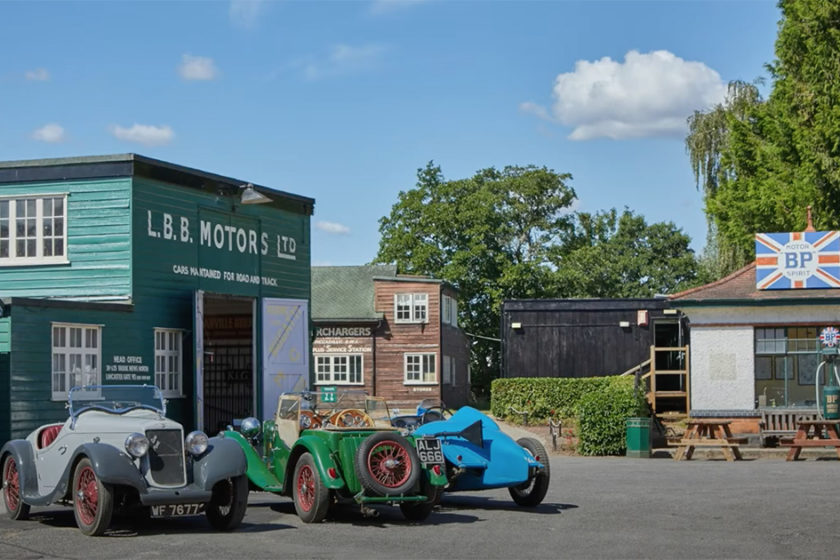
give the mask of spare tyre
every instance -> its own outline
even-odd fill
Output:
[[[395,432],[376,432],[363,440],[356,452],[354,460],[356,473],[362,486],[373,495],[384,496],[395,496],[408,493],[416,487],[421,473],[421,465],[416,451],[406,438]]]

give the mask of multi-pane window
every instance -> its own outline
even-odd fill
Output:
[[[436,354],[432,353],[424,353],[420,354],[405,354],[404,359],[404,383],[409,384],[428,384],[437,382],[436,367]]]
[[[428,295],[424,293],[403,293],[399,294],[395,294],[395,321],[398,323],[426,323],[428,315]]]
[[[96,385],[101,383],[101,353],[100,336],[101,330],[99,326],[78,324],[52,324],[52,400],[64,400],[69,389],[75,386]]]
[[[453,325],[451,326],[458,327],[457,318],[457,300],[449,296],[444,295],[442,298],[442,308],[441,319],[443,323]]]
[[[316,384],[351,384],[358,385],[363,384],[363,360],[361,355],[339,354],[341,355],[318,355],[316,358]]]
[[[182,396],[182,365],[183,361],[182,348],[182,330],[155,328],[154,332],[155,348],[155,383],[161,390],[164,396],[173,397]]]
[[[756,401],[758,406],[788,406],[793,405],[814,406],[816,401],[814,388],[817,370],[823,358],[819,346],[819,328],[814,326],[803,327],[755,327],[755,381]],[[825,383],[824,371],[820,371],[819,384]]]
[[[61,195],[41,197],[0,198],[0,265],[50,264],[51,263],[66,262],[66,195]]]

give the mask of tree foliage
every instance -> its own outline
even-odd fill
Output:
[[[695,279],[694,255],[688,247],[689,239],[671,224],[649,224],[628,210],[619,215],[615,210],[594,214],[572,212],[576,192],[567,184],[572,175],[534,166],[508,166],[501,170],[487,168],[466,179],[445,180],[440,168],[432,162],[418,171],[416,188],[401,192],[389,215],[380,219],[380,244],[375,263],[396,263],[401,273],[427,275],[453,283],[459,290],[459,323],[473,338],[471,370],[473,383],[479,393],[487,393],[491,379],[498,376],[500,360],[499,330],[501,303],[507,299],[575,297],[641,297],[673,291]]]
[[[806,224],[806,206],[813,205],[816,228],[836,227],[840,213],[840,114],[838,108],[840,60],[840,4],[819,0],[781,0],[782,15],[776,46],[777,61],[767,67],[773,79],[773,88],[766,101],[759,95],[757,86],[738,81],[731,83],[726,101],[707,112],[696,112],[690,119],[686,146],[698,186],[704,193],[709,230],[708,249],[714,261],[714,272],[718,277],[749,262],[754,258],[754,233],[802,230]]]

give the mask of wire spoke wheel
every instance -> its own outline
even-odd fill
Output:
[[[315,488],[314,473],[309,465],[303,465],[298,473],[296,484],[301,508],[308,512],[313,508],[315,496]]]
[[[408,478],[412,465],[411,460],[405,448],[395,442],[389,441],[384,441],[371,450],[368,457],[369,472],[376,481],[388,488],[395,488],[401,486]]]
[[[3,462],[2,479],[4,504],[6,508],[8,517],[13,520],[25,519],[28,515],[29,511],[29,505],[24,503],[22,499],[21,484],[21,478],[18,469],[16,460],[12,455],[8,455]]]
[[[89,536],[97,536],[103,534],[109,527],[114,508],[112,487],[108,484],[103,483],[98,477],[90,460],[85,457],[79,461],[76,467],[72,484],[74,512],[77,524],[81,532]]]
[[[327,516],[330,504],[330,492],[323,483],[313,457],[309,452],[304,452],[297,461],[292,478],[292,491],[295,508],[298,515],[304,523],[319,523]]]
[[[98,491],[96,477],[91,467],[86,467],[82,469],[77,482],[75,497],[76,507],[79,516],[85,524],[90,525],[95,521],[98,505]]]
[[[383,432],[374,433],[363,440],[356,452],[354,463],[357,476],[364,489],[374,496],[395,496],[403,494],[416,493],[421,475],[420,461],[413,446],[406,438],[395,432]]]

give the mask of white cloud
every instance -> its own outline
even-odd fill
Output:
[[[350,229],[346,226],[342,224],[333,222],[323,221],[318,221],[315,225],[316,228],[327,233],[333,234],[344,235],[349,233]]]
[[[130,128],[125,128],[118,125],[113,125],[110,129],[113,136],[121,140],[143,144],[149,146],[165,145],[172,141],[174,134],[173,130],[168,126],[141,125],[136,123]]]
[[[202,80],[206,81],[215,79],[218,75],[218,71],[212,58],[207,57],[195,56],[188,54],[183,54],[181,64],[178,68],[179,75],[185,80]]]
[[[686,119],[696,110],[703,110],[723,101],[726,93],[726,85],[717,72],[700,62],[686,61],[670,52],[661,50],[643,54],[633,50],[626,53],[623,64],[608,57],[592,62],[582,60],[576,62],[574,72],[558,74],[553,90],[554,103],[549,110],[532,102],[521,103],[519,109],[573,128],[569,138],[575,140],[587,140],[602,137],[617,139],[655,136],[684,135],[687,131]]]
[[[266,6],[265,0],[231,0],[229,10],[229,17],[233,25],[242,28],[251,28],[255,27]]]
[[[38,69],[29,70],[25,72],[25,78],[30,81],[48,81],[50,78],[49,72],[44,68],[36,68]]]
[[[378,15],[385,13],[389,13],[401,9],[411,7],[427,2],[429,0],[373,0],[370,5],[369,11],[373,14]]]
[[[371,44],[362,46],[340,45],[333,46],[327,56],[318,60],[310,60],[304,64],[304,73],[307,79],[313,80],[367,70],[375,66],[385,51],[385,46]]]
[[[65,138],[65,131],[63,127],[56,123],[49,123],[32,132],[31,137],[36,140],[44,142],[53,143],[62,142]]]

